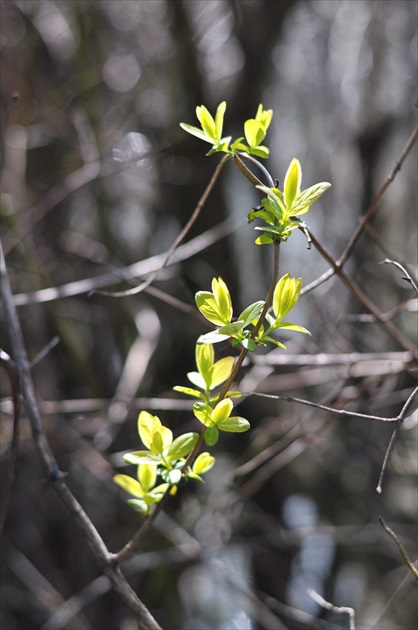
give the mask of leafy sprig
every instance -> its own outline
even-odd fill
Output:
[[[270,244],[276,239],[283,242],[287,241],[293,230],[303,225],[298,217],[308,212],[312,203],[318,200],[331,185],[327,182],[321,182],[301,191],[302,171],[299,160],[293,158],[286,172],[283,191],[276,187],[271,188],[260,185],[256,187],[267,195],[261,202],[261,208],[253,209],[248,215],[248,220],[261,219],[268,225],[254,228],[263,232],[256,240],[257,244]]]
[[[233,155],[238,151],[266,159],[269,155],[269,149],[262,144],[266,136],[273,114],[272,110],[264,110],[263,105],[259,105],[255,118],[247,120],[244,125],[244,136],[238,138],[231,144],[231,136],[222,137],[223,131],[224,116],[226,108],[226,102],[224,101],[219,104],[214,118],[203,104],[196,108],[196,115],[201,125],[201,128],[185,123],[180,123],[180,126],[187,132],[212,145],[212,149],[206,155],[210,155],[216,152],[222,152]],[[243,143],[245,138],[247,144]]]

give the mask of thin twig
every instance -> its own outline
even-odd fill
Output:
[[[338,607],[334,605],[327,601],[312,588],[307,589],[308,594],[314,601],[327,610],[337,614],[344,614],[348,615],[349,619],[349,626],[350,630],[355,630],[355,612],[354,608],[342,606]]]
[[[417,295],[418,295],[418,287],[416,283],[409,272],[408,271],[402,264],[394,260],[389,259],[385,259],[381,264],[392,264],[396,266],[401,269],[404,273],[405,275],[403,279],[410,283],[414,290]]]
[[[399,550],[406,565],[412,573],[418,582],[418,569],[414,565],[410,559],[404,547],[395,533],[387,524],[383,518],[383,517],[379,516],[378,520],[385,531],[390,535],[397,545]]]
[[[247,392],[242,394],[245,396],[256,396],[279,400],[283,400],[287,402],[293,402],[320,409],[330,413],[336,414],[341,416],[345,416],[359,418],[367,420],[379,421],[383,422],[394,423],[398,422],[399,417],[390,418],[382,416],[377,416],[338,409],[303,399],[285,395],[276,395],[258,392]]]
[[[334,261],[333,268],[328,270],[315,280],[304,287],[301,292],[301,295],[313,290],[328,280],[333,276],[338,273],[338,269],[341,269],[351,254],[354,247],[364,231],[367,227],[370,220],[376,210],[381,199],[388,188],[393,181],[411,150],[416,140],[418,133],[418,126],[416,126],[407,141],[402,151],[400,156],[396,161],[394,166],[388,175],[385,182],[375,196],[366,212],[362,218],[358,226],[352,235],[345,249],[337,261]]]
[[[415,344],[399,331],[390,321],[386,321],[377,308],[369,299],[347,273],[340,262],[335,260],[331,254],[327,250],[316,238],[311,231],[309,231],[313,244],[322,257],[331,265],[335,273],[345,285],[358,302],[368,311],[372,314],[380,326],[397,344],[405,350],[413,352],[417,356],[418,356]]]
[[[385,455],[376,489],[376,491],[380,496],[382,493],[382,489],[383,481],[387,466],[398,434],[401,426],[405,418],[414,399],[418,392],[418,387],[416,387],[408,398],[403,407],[400,413],[394,420],[396,422],[395,427],[393,432],[388,446]]]
[[[141,261],[136,262],[123,269],[72,282],[56,287],[51,287],[28,293],[17,294],[13,296],[13,301],[16,306],[21,306],[36,303],[42,303],[68,297],[72,297],[92,292],[98,289],[112,285],[124,278],[129,281],[134,278],[141,277],[160,268],[167,253],[162,253]],[[186,260],[209,247],[232,232],[237,224],[237,220],[230,218],[197,236],[178,248],[173,255],[167,266]]]
[[[351,253],[354,247],[361,236],[367,224],[375,212],[381,199],[388,188],[394,180],[397,174],[400,170],[406,158],[414,145],[418,135],[418,124],[411,134],[406,143],[399,158],[396,161],[394,166],[388,175],[384,183],[374,197],[368,209],[362,218],[358,226],[351,237],[344,251],[338,261],[338,265],[340,266],[344,265]]]
[[[117,292],[95,291],[97,293],[112,297],[124,297],[138,294],[151,285],[153,281],[157,278],[160,273],[167,265],[176,250],[189,232],[196,221],[210,194],[226,162],[231,157],[227,154],[220,162],[216,168],[203,194],[199,200],[192,214],[187,222],[166,253],[162,263],[151,275],[148,279],[136,287],[122,291]]]

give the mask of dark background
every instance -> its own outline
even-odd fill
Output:
[[[270,250],[254,245],[255,234],[245,215],[260,201],[250,184],[230,163],[186,241],[234,217],[236,225],[212,245],[163,271],[153,286],[162,291],[116,299],[79,292],[70,297],[34,303],[33,291],[99,276],[167,250],[191,214],[220,157],[204,157],[208,147],[180,130],[179,121],[195,124],[195,106],[204,103],[213,113],[219,101],[226,100],[225,133],[241,136],[244,119],[253,117],[260,102],[275,112],[266,143],[272,151],[266,168],[282,182],[287,165],[295,155],[302,162],[304,187],[326,180],[333,185],[306,217],[315,236],[338,258],[362,215],[396,163],[416,121],[417,4],[409,1],[294,0],[128,1],[1,1],[2,240],[28,353],[31,360],[57,336],[60,341],[32,369],[46,432],[68,483],[113,552],[123,547],[141,522],[112,480],[124,451],[138,448],[136,417],[141,407],[155,412],[177,434],[195,427],[188,401],[171,391],[194,367],[194,340],[206,330],[200,320],[166,302],[166,293],[193,307],[195,291],[209,288],[212,277],[222,275],[231,290],[236,311],[265,296],[270,281]],[[164,628],[348,628],[347,619],[321,610],[305,593],[311,586],[335,604],[355,607],[359,627],[411,629],[416,622],[416,590],[394,543],[377,524],[380,513],[395,530],[413,560],[416,554],[416,412],[405,421],[389,464],[382,498],[374,492],[392,429],[383,423],[336,417],[303,407],[254,397],[244,401],[239,412],[252,422],[251,433],[223,437],[213,450],[218,462],[203,486],[190,483],[173,498],[139,553],[124,566],[134,588]],[[137,628],[136,621],[110,588],[85,542],[46,480],[27,424],[23,419],[15,486],[2,540],[2,629]],[[416,300],[398,268],[378,264],[389,256],[417,271],[416,153],[413,149],[345,267],[364,292],[409,340],[417,343]],[[244,367],[242,389],[295,395],[375,415],[396,416],[416,383],[416,372],[400,362],[356,367],[266,366],[261,352],[259,362]],[[313,336],[288,335],[288,354],[402,352],[334,277],[302,298],[292,319],[308,328]],[[305,286],[327,270],[327,265],[298,232],[282,250],[281,271],[302,277]],[[1,451],[4,489],[9,462],[12,420],[8,380],[2,375]],[[271,457],[251,472],[240,467],[267,448]],[[77,595],[79,606],[69,617],[62,616],[64,602]],[[8,335],[2,326],[2,346],[9,351]],[[123,281],[107,287],[113,290],[131,286]],[[219,357],[231,350],[219,345]]]

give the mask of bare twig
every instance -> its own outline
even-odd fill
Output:
[[[283,395],[268,394],[259,392],[247,392],[242,394],[245,396],[256,396],[279,400],[283,400],[287,402],[293,402],[316,408],[321,409],[327,412],[343,416],[353,417],[367,420],[371,420],[392,423],[397,423],[400,417],[392,417],[390,418],[382,416],[377,416],[344,410],[331,407],[303,399],[295,397]]]
[[[390,456],[392,452],[394,444],[401,426],[405,418],[414,399],[418,392],[418,387],[416,387],[408,398],[403,407],[400,413],[397,417],[393,419],[396,423],[387,449],[377,485],[376,490],[378,494],[382,494],[382,486],[384,477]]]
[[[101,288],[109,286],[123,279],[129,280],[143,276],[160,268],[167,253],[162,253],[144,260],[136,262],[122,270],[120,269],[94,277],[72,282],[56,287],[51,287],[28,293],[17,294],[12,297],[16,307],[34,303],[42,303],[68,297],[72,297],[95,291]],[[204,250],[233,231],[237,220],[228,219],[223,222],[199,235],[176,249],[168,264],[172,265],[185,260]]]
[[[344,614],[348,615],[349,619],[349,626],[350,630],[355,630],[355,612],[354,608],[342,606],[338,607],[334,605],[327,601],[312,588],[308,588],[307,591],[309,596],[318,604],[325,609],[337,614]]]
[[[414,290],[417,295],[418,295],[418,287],[416,283],[409,272],[407,270],[402,264],[394,260],[389,259],[385,259],[381,264],[392,264],[396,266],[401,269],[404,273],[406,275],[402,278],[410,283]]]
[[[334,261],[334,264],[329,260],[333,268],[326,271],[321,276],[304,287],[300,293],[303,294],[313,290],[325,282],[340,271],[351,254],[357,242],[368,225],[371,218],[375,212],[381,199],[388,188],[393,181],[400,170],[406,158],[410,152],[416,140],[418,133],[418,126],[416,126],[407,141],[399,157],[396,161],[394,166],[388,175],[384,183],[376,194],[368,209],[362,218],[358,226],[352,235],[345,249],[337,261]]]
[[[141,292],[152,284],[159,274],[168,264],[174,253],[186,236],[196,221],[210,194],[227,160],[231,158],[226,154],[220,162],[215,170],[209,183],[189,219],[166,253],[161,265],[154,271],[148,279],[139,285],[130,289],[123,291],[116,292],[96,291],[98,293],[112,297],[121,297],[135,295]]]
[[[159,625],[125,579],[108,550],[104,542],[90,519],[69,489],[65,482],[65,475],[60,469],[45,434],[35,394],[29,363],[24,344],[22,333],[14,304],[1,243],[0,244],[0,272],[2,287],[2,297],[7,320],[11,346],[15,357],[16,371],[19,378],[21,391],[27,415],[31,426],[33,437],[41,459],[46,469],[48,478],[60,498],[67,508],[92,549],[103,571],[111,581],[114,589],[129,608],[136,614],[140,627],[144,630],[161,630]]]
[[[322,257],[331,265],[335,273],[346,286],[357,301],[369,312],[373,315],[376,321],[380,326],[399,346],[405,350],[413,352],[417,356],[417,350],[415,345],[389,321],[387,321],[382,316],[379,310],[369,299],[352,279],[344,269],[340,261],[336,261],[333,257],[309,230],[313,244]]]
[[[388,533],[395,542],[401,554],[405,564],[412,573],[418,582],[418,569],[414,565],[410,559],[404,547],[395,533],[387,524],[383,518],[383,517],[379,516],[379,521],[386,533]]]
[[[384,183],[374,197],[368,209],[362,218],[357,228],[351,237],[344,251],[338,261],[338,266],[340,267],[344,265],[351,253],[354,247],[361,236],[367,224],[375,212],[381,199],[390,185],[394,180],[397,174],[400,170],[406,158],[414,145],[418,135],[418,125],[417,125],[408,139],[399,157],[396,161],[394,166],[388,175]]]

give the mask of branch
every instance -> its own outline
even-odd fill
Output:
[[[294,402],[323,410],[327,412],[336,414],[341,416],[345,416],[384,422],[395,423],[399,421],[399,417],[390,418],[382,416],[377,416],[344,410],[338,409],[317,403],[312,402],[307,400],[285,395],[275,395],[252,391],[250,392],[243,393],[244,396],[256,396],[290,402]]]
[[[46,469],[48,478],[58,495],[69,511],[92,549],[103,571],[111,581],[114,589],[121,597],[124,603],[136,614],[140,627],[144,630],[161,630],[159,625],[132,589],[114,562],[104,542],[93,524],[64,481],[65,475],[60,469],[52,451],[43,428],[40,414],[36,399],[29,363],[24,344],[22,332],[14,304],[2,246],[0,241],[0,273],[2,288],[2,297],[10,338],[11,347],[15,357],[16,370],[27,415],[31,426],[33,437],[41,459]]]
[[[382,494],[382,489],[383,479],[385,474],[389,459],[391,454],[398,434],[401,426],[412,403],[414,398],[418,392],[418,387],[416,387],[408,398],[403,407],[400,413],[394,420],[396,424],[393,432],[386,452],[381,471],[379,477],[378,484],[376,488],[376,492],[380,495]]]
[[[184,239],[196,221],[210,194],[226,162],[231,157],[228,155],[223,157],[214,172],[211,179],[188,221],[174,241],[166,253],[161,265],[154,271],[148,279],[136,287],[131,288],[124,291],[114,292],[96,291],[97,293],[112,297],[122,297],[135,295],[143,291],[152,284],[152,283],[166,266],[176,250]]]
[[[396,261],[388,259],[386,259],[380,264],[392,264],[396,266],[401,269],[404,273],[406,275],[402,278],[409,282],[413,288],[416,294],[418,295],[418,287],[416,283],[410,274],[405,267],[400,263]]]
[[[395,533],[387,524],[384,520],[383,517],[379,516],[379,521],[385,532],[389,534],[395,542],[401,554],[406,565],[412,573],[418,582],[418,571],[410,559],[405,549]]]
[[[76,296],[94,291],[101,288],[109,286],[124,279],[129,280],[143,276],[160,268],[167,253],[162,253],[144,260],[139,261],[122,269],[101,275],[72,282],[56,287],[52,287],[28,293],[17,294],[13,296],[14,306],[20,306],[35,303],[47,302],[62,298]],[[173,255],[169,264],[172,265],[187,259],[207,248],[234,230],[236,220],[227,219],[223,222],[199,235],[178,248]]]
[[[350,607],[338,607],[334,605],[327,601],[321,596],[312,588],[308,588],[307,591],[309,596],[318,604],[325,609],[337,614],[347,614],[349,617],[349,626],[350,630],[355,630],[355,610]]]

